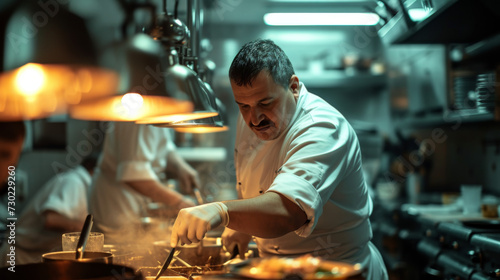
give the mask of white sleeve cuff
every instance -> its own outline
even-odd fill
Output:
[[[294,232],[301,237],[306,237],[310,235],[313,230],[322,211],[322,207],[321,198],[317,191],[309,182],[298,176],[288,173],[280,173],[275,179],[272,185],[267,191],[272,191],[281,194],[299,206],[307,215],[308,222]]]

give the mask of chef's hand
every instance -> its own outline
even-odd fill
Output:
[[[178,211],[184,208],[192,207],[196,205],[195,201],[192,199],[186,196],[182,196],[181,194],[181,198],[174,204],[175,209]]]
[[[178,172],[178,177],[179,185],[180,189],[186,193],[192,193],[194,188],[196,188],[200,189],[200,182],[198,174],[198,172],[188,164],[187,163],[185,164],[181,164],[179,169]]]
[[[193,207],[181,209],[177,217],[172,230],[171,241],[171,246],[174,248],[180,239],[181,244],[189,244],[199,242],[205,235],[207,231],[221,225],[226,226],[229,222],[229,217],[227,207],[223,202],[214,202]]]
[[[252,236],[247,234],[236,231],[229,228],[225,228],[223,233],[221,237],[223,246],[226,251],[232,254],[236,246],[237,246],[240,257],[242,260],[245,259],[245,254],[248,249],[248,245],[251,240]]]
[[[198,176],[198,172],[192,167],[180,156],[176,150],[173,150],[167,154],[167,166],[166,171],[174,175],[178,180],[180,189],[185,193],[192,193],[193,188],[200,188],[200,181]]]

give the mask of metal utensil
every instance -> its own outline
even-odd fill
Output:
[[[77,244],[75,258],[78,259],[83,259],[83,255],[87,242],[93,223],[93,216],[91,214],[87,215],[87,216],[83,227]]]
[[[189,268],[193,266],[192,265],[186,262],[186,261],[179,257],[178,257],[175,253],[173,258],[177,261],[178,261],[184,265],[185,266]]]
[[[238,245],[235,245],[232,253],[230,257],[230,259],[233,259],[239,255],[239,250]]]
[[[199,188],[195,187],[194,186],[193,190],[195,197],[199,205],[200,205],[204,204],[204,201],[200,191]]]
[[[163,264],[161,268],[158,272],[154,280],[156,280],[163,274],[170,264],[173,258],[174,254],[177,248],[173,247],[170,252],[167,258]]]

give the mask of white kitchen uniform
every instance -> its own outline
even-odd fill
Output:
[[[23,211],[17,219],[15,231],[15,244],[9,244],[9,238],[5,241],[0,249],[0,266],[9,266],[8,262],[11,245],[15,247],[15,264],[18,265],[29,263],[41,262],[41,255],[48,252],[57,251],[61,250],[62,244],[62,233],[45,229],[42,214],[45,211],[52,210],[64,216],[69,219],[75,219],[84,220],[88,212],[87,198],[91,184],[91,176],[83,166],[78,166],[75,168],[56,175],[46,183],[28,203]]]
[[[95,231],[100,231],[104,233],[106,243],[118,243],[129,241],[137,232],[137,228],[140,217],[146,216],[145,209],[151,199],[139,193],[123,182],[127,181],[150,180],[163,181],[167,162],[167,153],[175,148],[169,129],[147,125],[140,125],[128,122],[117,122],[111,124],[106,135],[103,149],[94,178],[93,189],[89,203],[90,213],[94,215],[94,223]]]
[[[261,141],[247,126],[240,115],[237,128],[235,158],[238,192],[242,198],[251,198],[269,191],[280,193],[298,205],[307,214],[308,222],[300,228],[279,238],[268,239],[256,238],[260,256],[278,255],[295,256],[309,253],[326,259],[361,264],[368,269],[368,279],[388,279],[384,263],[378,251],[370,241],[372,234],[369,218],[373,206],[363,177],[360,148],[355,132],[341,113],[319,97],[307,91],[304,85],[300,82],[300,93],[297,103],[297,109],[288,128],[279,138],[269,141]]]
[[[28,181],[29,177],[26,172],[16,167],[14,176],[15,182],[14,189],[10,188],[6,183],[5,189],[3,189],[0,195],[0,231],[5,231],[8,221],[7,219],[12,217],[11,212],[9,209],[9,201],[14,198],[15,199],[14,212],[14,217],[19,217],[19,214],[22,212],[28,201],[27,197],[29,196]],[[4,186],[0,186],[1,189]]]

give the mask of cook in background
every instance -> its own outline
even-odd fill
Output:
[[[372,209],[372,204],[362,172],[361,152],[356,134],[343,115],[325,101],[308,91],[295,74],[291,63],[284,52],[270,40],[256,40],[245,45],[233,60],[229,73],[233,94],[240,111],[237,128],[235,158],[237,190],[241,199],[197,206],[181,210],[175,222],[170,244],[198,242],[209,229],[222,225],[227,226],[222,236],[225,247],[230,251],[236,244],[244,253],[249,240],[255,235],[260,256],[278,255],[291,257],[309,254],[331,260],[360,264],[367,269],[368,279],[388,279],[384,263],[376,247],[371,243],[372,231],[369,219]]]
[[[18,217],[24,207],[26,202],[25,198],[26,196],[28,177],[26,173],[17,167],[23,147],[26,134],[26,129],[23,121],[14,121],[10,122],[0,122],[0,237],[1,235],[0,244],[4,242],[3,234],[7,229],[7,218],[12,217]],[[8,183],[9,177],[9,166],[15,167],[13,180],[15,189],[15,199],[14,212],[15,216],[11,216],[8,211],[9,193],[9,187]]]
[[[195,205],[192,199],[165,185],[165,172],[176,174],[181,189],[186,193],[191,193],[194,186],[199,187],[198,175],[196,171],[178,155],[169,129],[146,125],[142,125],[126,122],[116,122],[110,124],[105,137],[103,149],[93,181],[93,187],[89,202],[89,209],[94,218],[94,224],[93,231],[103,232],[106,244],[116,244],[136,240],[140,218],[147,215],[144,212],[150,202],[160,202],[178,210],[187,207]]]
[[[41,262],[41,255],[48,252],[59,251],[62,249],[61,240],[62,233],[69,232],[77,232],[81,231],[86,217],[88,213],[88,207],[87,198],[89,194],[91,183],[91,177],[97,161],[97,156],[93,155],[84,159],[80,165],[56,175],[47,182],[27,204],[25,208],[18,218],[16,225],[16,241],[15,245],[16,251],[16,265]],[[0,248],[0,266],[7,266],[9,249],[12,245],[5,242]]]

